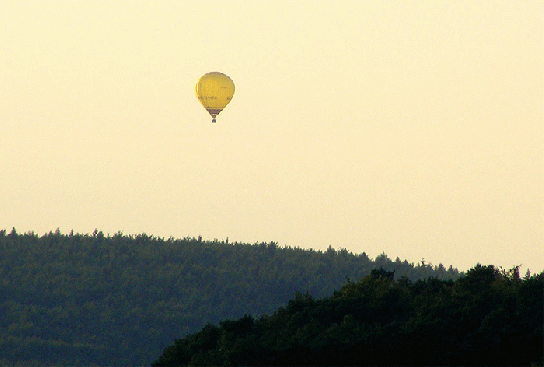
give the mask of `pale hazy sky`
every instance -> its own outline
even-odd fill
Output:
[[[0,228],[43,234],[57,228],[64,232],[144,233],[162,237],[197,237],[253,243],[262,241],[313,249],[342,248],[374,257],[384,252],[391,258],[449,264],[464,271],[479,262],[509,268],[520,263],[534,271],[544,270],[544,1],[402,1],[291,0],[229,1],[50,1],[0,0]],[[214,124],[193,93],[196,80],[208,71],[222,71],[236,83],[234,99]]]

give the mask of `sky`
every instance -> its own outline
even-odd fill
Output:
[[[321,0],[199,1],[3,0],[0,4],[0,228],[42,234],[52,231],[90,233],[97,229],[107,234],[147,234],[165,238],[198,237],[248,243],[275,242],[279,245],[324,250],[330,246],[375,257],[383,253],[394,259],[449,265],[465,271],[479,263],[544,271],[544,1],[463,0],[455,1]],[[217,70],[230,76],[237,87],[233,99],[214,124],[195,96],[194,86],[200,75]]]

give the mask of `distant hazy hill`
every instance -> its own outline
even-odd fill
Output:
[[[281,247],[274,243],[248,244],[203,241],[193,238],[167,240],[147,235],[127,236],[120,233],[110,236],[97,231],[92,234],[62,234],[58,231],[41,236],[32,233],[18,234],[14,231],[0,230],[0,364],[69,365],[149,365],[175,339],[197,331],[208,323],[217,323],[222,320],[239,318],[246,314],[256,317],[272,312],[284,305],[298,292],[307,293],[315,299],[330,296],[350,280],[357,281],[379,267],[395,272],[395,278],[406,277],[413,280],[435,277],[442,279],[457,279],[460,275],[456,268],[409,263],[398,259],[392,262],[384,253],[372,261],[364,254],[355,255],[344,249],[338,251],[330,248],[325,252]]]
[[[366,366],[450,366],[454,365],[469,366],[543,366],[543,303],[544,273],[520,279],[517,268],[507,272],[488,266],[477,265],[456,282],[431,279],[412,282],[405,278],[394,280],[391,273],[381,269],[373,270],[370,275],[355,283],[349,283],[330,297],[317,300],[306,294],[299,294],[286,305],[272,314],[256,319],[248,315],[238,320],[223,320],[218,326],[209,324],[199,332],[178,340],[164,352],[153,366]]]

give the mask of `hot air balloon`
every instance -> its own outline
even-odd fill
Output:
[[[195,89],[196,95],[203,106],[209,113],[212,117],[212,122],[216,123],[216,117],[226,106],[232,99],[235,89],[233,81],[225,74],[218,72],[210,72],[200,77],[196,84]]]

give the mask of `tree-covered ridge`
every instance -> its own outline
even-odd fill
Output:
[[[199,238],[165,239],[144,234],[129,236],[118,233],[111,236],[98,231],[91,234],[61,234],[59,230],[40,236],[33,233],[19,234],[14,230],[0,230],[0,363],[10,365],[147,365],[177,338],[196,332],[205,325],[250,314],[256,317],[272,312],[289,301],[298,292],[307,293],[314,298],[330,296],[349,279],[360,279],[378,266],[395,272],[395,277],[405,276],[412,280],[426,278],[457,279],[460,275],[457,269],[398,260],[392,261],[383,253],[373,261],[365,254],[354,254],[344,249],[338,250],[330,248],[325,252],[278,246],[274,243],[246,244],[203,240]]]
[[[349,283],[330,297],[315,301],[309,294],[299,294],[273,314],[255,319],[248,315],[234,321],[225,319],[216,326],[209,324],[199,332],[176,341],[174,345],[167,348],[153,366],[266,365],[440,365],[543,365],[543,307],[544,273],[520,279],[516,268],[507,273],[490,266],[478,265],[457,281],[430,279],[413,282],[406,278],[394,280],[393,274],[382,269],[373,271],[358,283]]]

